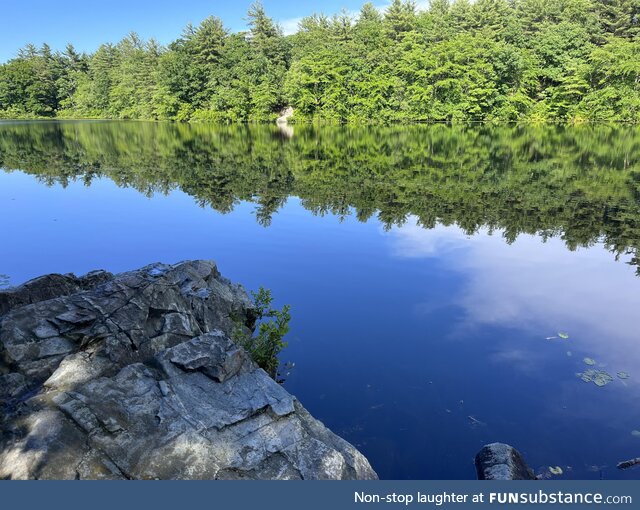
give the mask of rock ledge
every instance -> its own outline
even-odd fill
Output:
[[[298,401],[260,369],[229,337],[239,322],[249,332],[255,325],[255,313],[245,291],[222,277],[212,261],[194,261],[171,265],[157,264],[115,276],[100,270],[79,278],[72,275],[47,275],[0,293],[0,478],[11,479],[377,479],[366,457],[311,416]]]

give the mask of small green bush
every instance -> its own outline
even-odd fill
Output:
[[[285,305],[281,310],[273,309],[271,305],[273,300],[270,290],[261,287],[257,292],[251,292],[254,301],[258,324],[257,332],[253,335],[246,335],[241,327],[237,328],[233,339],[248,352],[254,361],[274,379],[278,378],[279,361],[278,356],[288,343],[283,340],[289,329],[289,322],[291,318],[289,305]]]

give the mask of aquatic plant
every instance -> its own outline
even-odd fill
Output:
[[[592,382],[598,386],[601,387],[606,385],[613,381],[613,377],[605,371],[592,369],[589,369],[584,372],[576,374],[579,377],[585,382]]]

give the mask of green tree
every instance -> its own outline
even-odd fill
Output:
[[[606,33],[617,37],[632,38],[639,34],[640,26],[640,0],[599,0],[597,3],[597,11],[601,21],[603,28]]]
[[[403,34],[412,30],[416,27],[416,3],[412,0],[392,0],[384,15],[384,20],[389,36],[393,39],[401,38]]]

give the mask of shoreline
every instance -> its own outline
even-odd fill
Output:
[[[188,125],[230,126],[272,126],[276,127],[284,125],[292,127],[301,126],[369,127],[377,127],[435,125],[449,125],[453,126],[474,125],[501,126],[560,126],[564,127],[590,125],[617,125],[633,127],[640,126],[640,121],[608,120],[515,120],[401,120],[382,122],[368,121],[335,121],[319,118],[313,118],[301,120],[290,119],[285,123],[277,123],[277,116],[270,120],[254,121],[240,121],[230,122],[199,120],[152,119],[77,117],[0,117],[0,122],[115,122],[150,123]]]

